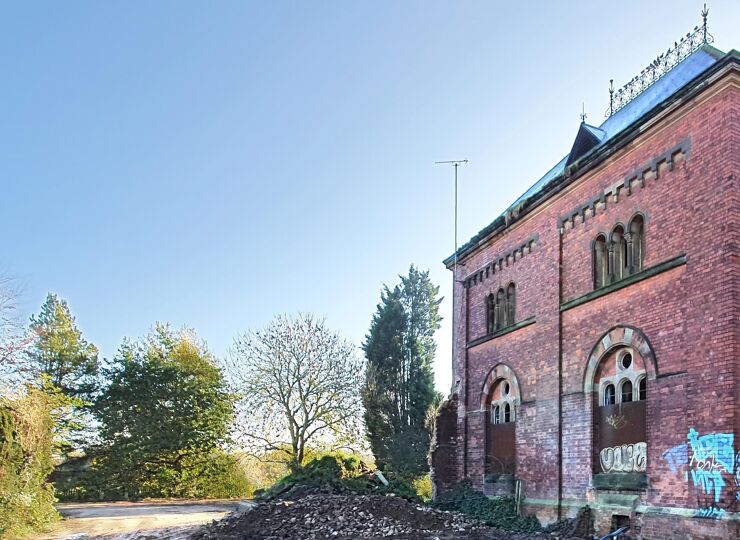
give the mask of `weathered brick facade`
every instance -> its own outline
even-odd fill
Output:
[[[446,441],[432,454],[438,491],[466,478],[491,496],[520,483],[524,510],[546,522],[573,515],[585,503],[595,509],[597,534],[628,518],[633,535],[643,538],[736,538],[740,521],[740,408],[740,261],[740,55],[734,50],[638,118],[601,147],[567,169],[527,202],[509,212],[458,251],[457,277],[454,288],[455,387],[449,407],[456,407],[456,416],[447,412],[437,420]],[[642,269],[603,288],[594,288],[594,242],[601,232],[607,237],[618,223],[626,228],[636,214],[644,219]],[[490,397],[499,381],[514,380],[520,393],[513,408],[515,464],[512,483],[494,467],[501,459],[492,455]],[[604,381],[621,369],[617,355],[628,352],[634,360],[625,371],[633,374],[635,385],[645,377],[646,398],[634,403],[615,404],[614,415],[604,416]],[[515,321],[503,330],[489,331],[487,298],[512,282],[516,285]],[[630,414],[644,418],[643,431],[627,444],[605,448],[606,431],[635,423]]]

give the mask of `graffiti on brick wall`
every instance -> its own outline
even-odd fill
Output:
[[[601,450],[599,455],[602,469],[605,473],[628,472],[643,472],[646,470],[647,458],[647,446],[645,442],[638,442],[640,443],[628,444],[605,448]]]
[[[736,501],[740,501],[740,450],[737,455],[736,461],[735,472],[735,479],[736,497]]]
[[[611,426],[613,429],[618,430],[627,425],[628,423],[624,415],[620,414],[613,414],[606,417],[605,421],[607,425]]]
[[[734,434],[713,433],[702,436],[692,427],[687,434],[687,443],[676,446],[665,451],[662,455],[673,475],[683,475],[684,480],[692,487],[696,497],[698,509],[695,515],[699,517],[718,519],[728,510],[732,511],[740,497],[740,473],[737,469],[740,465],[740,453],[736,454],[734,448]],[[728,490],[735,491],[734,495],[729,492],[723,499],[723,494]]]

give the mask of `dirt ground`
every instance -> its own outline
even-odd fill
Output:
[[[239,504],[246,505],[250,504],[231,501],[175,501],[149,501],[141,503],[120,502],[114,503],[101,503],[59,504],[57,508],[64,518],[49,534],[39,537],[44,540],[114,540],[144,540],[148,539],[173,540],[185,539],[200,525],[222,517],[237,508]]]

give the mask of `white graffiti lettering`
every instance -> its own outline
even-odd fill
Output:
[[[647,445],[644,441],[638,443],[621,445],[602,449],[600,453],[600,460],[602,469],[605,473],[624,472],[645,472],[647,463]]]

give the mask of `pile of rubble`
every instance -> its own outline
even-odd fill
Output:
[[[504,532],[467,517],[460,513],[441,511],[394,496],[372,495],[343,495],[311,494],[296,500],[277,500],[260,504],[248,511],[235,513],[202,528],[192,535],[191,540],[232,540],[333,539],[341,540],[358,539],[454,540],[532,540],[553,539],[554,535],[541,533],[531,534]]]
[[[594,516],[589,506],[585,506],[580,508],[575,518],[567,518],[552,524],[544,528],[545,532],[564,537],[591,538],[594,527]]]

